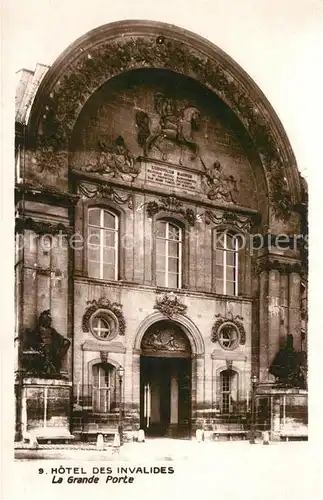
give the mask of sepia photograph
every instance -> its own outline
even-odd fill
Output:
[[[65,20],[63,2],[44,2],[37,30],[23,48],[18,34],[26,4],[12,12],[13,38],[23,51],[14,57],[15,73],[14,149],[12,162],[14,202],[14,328],[13,448],[16,467],[33,467],[34,485],[62,483],[75,495],[72,483],[90,483],[86,495],[95,493],[95,483],[117,484],[139,482],[144,491],[143,475],[176,475],[176,461],[206,460],[226,469],[258,451],[283,457],[305,453],[309,443],[308,336],[309,274],[308,185],[311,162],[306,163],[296,119],[293,127],[294,93],[290,90],[297,67],[296,59],[277,80],[286,56],[292,53],[292,36],[300,47],[317,15],[323,19],[322,2],[296,2],[284,1],[280,25],[276,18],[279,2],[265,2],[254,11],[255,40],[242,39],[244,19],[239,20],[233,0],[230,16],[222,10],[224,2],[207,3],[209,11],[180,2],[172,13],[171,1],[156,10],[131,6],[109,7],[86,20],[86,9],[81,9],[79,26],[71,25],[72,6],[78,24],[78,2],[69,1]],[[309,16],[303,21],[295,16],[287,24],[287,12],[294,5]],[[278,498],[292,499],[295,484]],[[217,6],[220,12],[213,31],[207,15],[217,17]],[[235,33],[229,22],[242,23],[241,33]],[[246,18],[257,4],[248,0]],[[200,10],[196,31],[194,27],[194,9]],[[261,39],[259,18],[268,30]],[[30,28],[21,28],[27,35],[37,23],[34,17]],[[257,455],[253,455],[253,474],[257,474]],[[26,20],[36,14],[36,0]],[[279,39],[287,41],[279,55]],[[83,459],[91,465],[78,468]],[[270,49],[270,29],[274,38]]]

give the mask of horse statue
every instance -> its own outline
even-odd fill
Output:
[[[138,133],[137,139],[139,145],[143,148],[144,156],[147,156],[153,145],[161,154],[163,160],[166,160],[166,155],[161,149],[160,144],[166,139],[180,146],[187,146],[192,152],[192,160],[198,156],[199,149],[198,145],[194,139],[192,132],[198,130],[200,125],[200,113],[198,109],[192,106],[189,106],[183,109],[179,116],[174,111],[171,99],[158,92],[155,96],[155,113],[149,114],[142,110],[137,110],[135,117]],[[182,147],[181,151],[179,163],[182,164]]]

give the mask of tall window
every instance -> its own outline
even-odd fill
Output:
[[[231,371],[227,370],[221,372],[221,377],[220,375],[221,383],[221,409],[222,413],[230,413],[231,409]]]
[[[233,295],[238,295],[238,250],[239,248],[237,236],[226,231],[220,231],[213,230],[213,269],[216,292],[220,294]]]
[[[118,239],[119,221],[117,216],[106,209],[96,207],[88,209],[88,240],[87,244],[88,254],[88,276],[96,278],[103,279],[118,280]]]
[[[113,408],[115,401],[115,391],[116,387],[115,380],[115,369],[112,365],[104,364],[97,364],[93,366],[93,375],[92,398],[93,411],[103,413],[108,412]]]
[[[158,286],[161,286],[173,288],[181,288],[182,284],[182,229],[171,222],[165,221],[157,221],[156,246],[156,282]]]
[[[238,397],[238,374],[235,370],[227,369],[220,372],[220,404],[221,412],[225,414],[234,413],[237,411]]]

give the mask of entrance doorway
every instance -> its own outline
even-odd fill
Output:
[[[145,334],[142,341],[142,351],[140,367],[141,394],[140,409],[141,426],[145,431],[147,435],[154,436],[185,437],[190,435],[191,411],[191,354],[190,345],[186,336],[179,326],[168,321],[161,321],[152,326]]]

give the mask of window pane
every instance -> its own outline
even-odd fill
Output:
[[[88,248],[88,260],[91,261],[99,262],[100,260],[100,248],[97,246],[93,245],[89,245]]]
[[[232,282],[227,282],[226,285],[226,294],[230,295],[234,295],[235,293],[235,284]]]
[[[156,253],[159,255],[166,255],[166,240],[157,239],[156,242]]]
[[[227,266],[226,273],[226,279],[229,281],[235,281],[235,269],[236,268]]]
[[[176,273],[168,273],[168,287],[173,288],[177,288],[178,286],[178,274]]]
[[[180,228],[171,224],[169,224],[168,238],[172,240],[179,240],[180,238]]]
[[[157,227],[156,236],[159,237],[166,238],[166,222],[164,221],[160,221],[157,223]]]
[[[95,245],[100,245],[100,230],[96,228],[90,227],[88,229],[88,240],[87,242],[90,246],[90,244]]]
[[[229,249],[230,249],[234,250],[235,248],[235,237],[233,235],[229,234],[227,234],[227,243],[226,247]]]
[[[103,224],[105,228],[110,228],[115,229],[116,223],[116,216],[107,211],[104,211],[104,222]]]
[[[168,268],[169,272],[179,273],[178,272],[179,264],[179,260],[176,258],[169,258],[168,261]]]
[[[213,249],[220,248],[218,249],[224,248],[225,234],[224,232],[213,231]]]
[[[100,278],[100,264],[96,262],[89,261],[88,264],[88,273],[90,277],[96,278]]]
[[[100,225],[100,215],[101,209],[99,208],[90,208],[88,212],[88,221],[89,225],[101,226]]]
[[[115,266],[106,264],[104,264],[103,267],[103,279],[115,280]]]
[[[103,235],[103,244],[106,246],[110,247],[114,247],[115,246],[116,238],[116,232],[114,231],[104,230]]]
[[[178,257],[179,253],[179,243],[171,241],[168,244],[168,255],[172,257]]]
[[[115,250],[114,248],[104,247],[103,250],[103,262],[106,264],[110,264],[114,265],[115,261]]]
[[[222,264],[223,266],[224,256],[224,252],[221,250],[216,250],[216,254],[215,252],[216,258],[216,263],[218,264]]]
[[[165,273],[159,272],[157,272],[156,275],[156,280],[157,286],[161,286],[164,287],[166,286],[165,277]]]
[[[217,279],[216,280],[216,292],[220,294],[223,294],[224,293],[223,288],[223,280]]]
[[[215,270],[215,277],[218,278],[223,279],[224,270],[223,266],[216,265]]]
[[[166,261],[165,256],[161,255],[157,255],[156,258],[156,270],[157,272],[164,271],[166,268]]]
[[[226,254],[226,261],[227,265],[229,265],[233,266],[235,262],[235,253],[233,252],[228,251]]]

